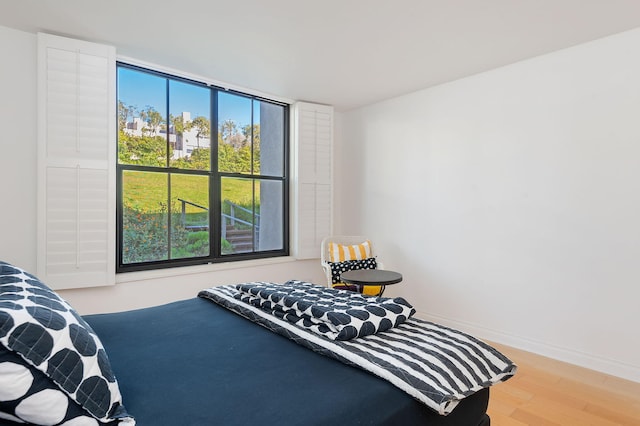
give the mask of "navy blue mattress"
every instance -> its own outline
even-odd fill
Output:
[[[90,315],[84,317],[102,340],[119,383],[125,407],[136,419],[139,426],[184,425],[325,425],[330,424],[472,426],[490,424],[485,414],[490,390],[485,389],[465,399],[446,417],[439,415],[389,383],[366,372],[320,355],[245,319],[205,299],[194,298],[150,308],[119,313]]]

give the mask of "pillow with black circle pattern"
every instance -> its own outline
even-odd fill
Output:
[[[331,270],[332,278],[332,284],[341,284],[341,274],[347,271],[353,270],[368,269],[377,269],[377,264],[376,260],[374,257],[360,260],[349,260],[341,262],[328,262]]]
[[[28,422],[30,424],[55,425],[100,426],[99,422],[61,390],[42,372],[28,364],[16,353],[11,351],[0,345],[0,419],[12,421],[18,423]],[[116,425],[117,421],[109,423]]]
[[[68,303],[35,277],[20,268],[0,261],[0,418],[14,421],[49,425],[104,424],[135,425],[135,420],[125,411],[117,382],[102,343],[91,328]],[[63,410],[58,404],[63,405],[67,402],[67,409]],[[65,400],[62,396],[67,396],[70,401]]]

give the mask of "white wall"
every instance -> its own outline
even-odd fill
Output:
[[[37,106],[36,77],[36,35],[0,26],[0,57],[5,59],[0,69],[0,127],[2,134],[0,141],[0,260],[13,263],[35,274],[36,268],[36,139]],[[66,299],[82,314],[118,311],[155,305],[171,301],[195,297],[199,290],[215,285],[258,280],[281,282],[291,279],[300,279],[324,284],[325,279],[318,260],[296,261],[289,258],[273,259],[191,267],[171,270],[122,274],[117,277],[118,285],[108,287],[60,291],[61,295]]]
[[[639,381],[640,379],[640,150],[640,29],[540,57],[345,113],[341,118],[342,136],[336,165],[341,193],[336,203],[342,233],[370,235],[378,244],[378,251],[387,268],[402,272],[406,279],[392,291],[407,297],[424,317],[461,328],[482,337]]]
[[[0,26],[0,55],[3,59],[0,69],[0,127],[2,136],[0,138],[0,260],[16,263],[35,272],[36,262],[36,165],[37,161],[36,146],[37,115],[36,104],[36,36]]]
[[[86,289],[64,290],[57,291],[82,314],[120,311],[163,304],[168,302],[195,297],[200,290],[218,285],[257,281],[285,282],[292,279],[296,279],[324,284],[326,279],[321,268],[319,259],[297,261],[290,258],[276,258],[214,265],[204,265],[166,270],[149,271],[117,275],[118,282],[115,286]]]

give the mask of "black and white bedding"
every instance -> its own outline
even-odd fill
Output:
[[[449,414],[442,416],[422,402],[419,394],[402,385],[413,381],[390,367],[385,373],[357,363],[366,358],[373,366],[395,363],[392,358],[373,350],[377,346],[393,345],[397,353],[411,352],[408,343],[377,341],[378,337],[399,331],[417,320],[410,317],[390,330],[346,341],[333,340],[288,322],[234,297],[235,287],[201,292],[203,296],[138,310],[81,317],[66,301],[31,274],[10,264],[0,262],[0,425],[35,424],[65,426],[92,425],[183,426],[260,424],[265,426],[274,425],[369,424],[373,425],[488,426],[487,408],[490,388],[485,386],[463,398]],[[438,380],[440,361],[434,360],[433,380]],[[466,371],[453,382],[467,383]],[[262,327],[241,317],[253,317]],[[459,386],[458,394],[467,394],[464,386]],[[330,343],[327,349],[317,341]],[[211,296],[219,303],[211,303]]]
[[[277,317],[286,320],[332,340],[348,340],[373,334],[387,330],[402,323],[415,313],[415,309],[403,298],[394,298],[368,297],[351,291],[322,287],[302,281],[292,280],[281,284],[262,282],[245,283],[236,285],[238,292],[233,296],[241,301],[266,311]]]
[[[301,326],[299,320],[287,321],[286,316],[274,316],[271,309],[263,309],[259,303],[247,303],[242,300],[241,286],[229,285],[202,290],[198,296],[208,299],[249,319],[314,351],[367,371],[386,380],[442,415],[448,415],[465,398],[494,384],[507,380],[516,372],[516,365],[495,349],[481,341],[461,332],[416,318],[410,318],[385,331],[350,340],[332,340]]]

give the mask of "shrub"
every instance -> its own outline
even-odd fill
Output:
[[[168,259],[168,235],[167,231],[168,219],[166,206],[161,205],[158,213],[144,213],[129,207],[124,207],[123,222],[123,263],[135,263]],[[209,255],[209,231],[188,232],[181,223],[179,214],[173,214],[172,219],[171,242],[171,258],[180,258]]]

